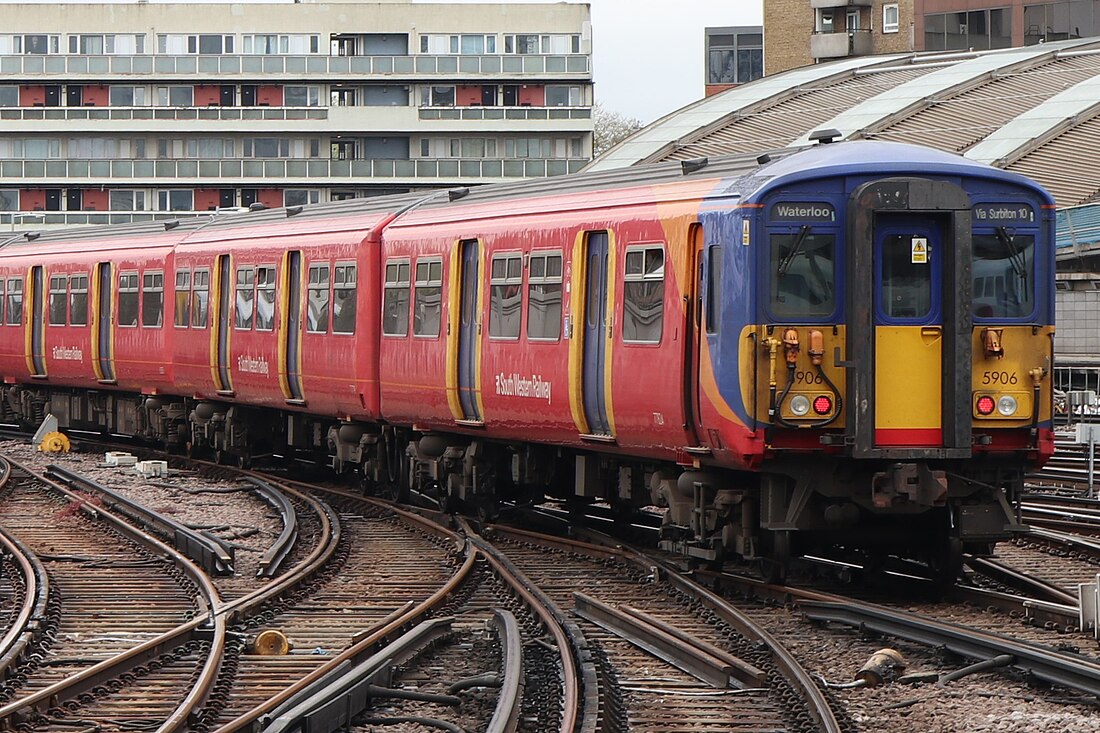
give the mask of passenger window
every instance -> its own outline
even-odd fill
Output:
[[[49,325],[56,326],[62,326],[66,324],[67,299],[67,276],[50,276],[48,307],[49,314],[48,319]]]
[[[255,280],[255,270],[251,267],[238,267],[236,275],[236,290],[234,326],[236,330],[248,330],[252,328],[255,310],[254,296]]]
[[[415,336],[425,336],[438,337],[440,332],[442,281],[442,259],[418,259],[416,266],[414,317],[413,332]]]
[[[8,280],[7,297],[6,322],[10,325],[22,325],[23,309],[23,282],[22,278],[12,278]]]
[[[771,235],[770,251],[771,310],[774,316],[814,317],[831,315],[835,305],[834,276],[834,256],[835,234],[814,234],[808,224],[795,233]]]
[[[174,309],[174,327],[186,328],[189,322],[191,310],[191,274],[189,270],[177,270],[176,275]]]
[[[718,326],[721,297],[721,277],[722,269],[721,246],[710,246],[708,250],[708,270],[706,308],[706,332],[710,334],[718,333]]]
[[[1031,235],[1018,235],[1001,226],[994,235],[973,235],[973,300],[974,316],[978,318],[1018,318],[1030,315],[1035,306],[1034,291],[1035,276],[1034,249],[1035,237]]]
[[[914,263],[913,251],[915,235],[909,234],[888,235],[884,240],[882,247],[882,282],[881,305],[886,317],[902,319],[921,318],[927,316],[932,306],[932,269],[927,261]]]
[[[142,298],[142,326],[147,327],[160,327],[163,322],[164,288],[163,273],[157,272],[148,272],[143,275],[142,283],[143,287]]]
[[[356,325],[356,297],[357,289],[356,266],[352,264],[335,264],[334,269],[333,298],[333,333],[354,334]]]
[[[622,333],[624,341],[630,343],[660,343],[663,328],[664,284],[664,245],[654,247],[628,248],[626,253],[624,283],[624,313]]]
[[[119,277],[118,316],[118,326],[123,327],[136,327],[138,322],[139,298],[138,273],[121,273]]]
[[[562,312],[562,253],[535,252],[531,254],[529,262],[528,287],[527,336],[529,340],[558,340],[561,334]]]
[[[274,327],[274,321],[276,294],[275,266],[261,266],[256,269],[256,292],[255,315],[255,328],[259,331],[272,331]]]
[[[70,325],[75,326],[86,326],[88,321],[88,289],[89,281],[87,275],[73,275],[70,279],[69,311]]]
[[[209,297],[209,271],[196,269],[193,274],[193,291],[191,303],[191,326],[195,328],[207,328]]]
[[[394,336],[408,336],[408,323],[409,293],[411,266],[409,261],[391,261],[386,264],[384,288],[383,315],[383,334]]]
[[[490,300],[490,338],[499,339],[518,339],[521,327],[522,297],[522,255],[518,254],[511,255],[498,255],[493,257],[492,262]]]
[[[330,276],[329,265],[310,265],[308,273],[307,302],[307,331],[317,333],[328,333],[329,314]]]

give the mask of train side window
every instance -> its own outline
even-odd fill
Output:
[[[123,327],[136,327],[138,322],[139,300],[138,273],[134,272],[119,274],[118,299],[118,326]]]
[[[6,281],[2,278],[0,278],[0,325],[6,324],[5,313],[6,298],[5,291],[5,285]]]
[[[173,321],[175,328],[186,328],[189,323],[191,312],[191,270],[177,270],[175,280],[174,316]]]
[[[48,321],[50,326],[62,326],[66,324],[67,301],[67,275],[50,276],[48,306]]]
[[[238,267],[236,273],[236,283],[234,317],[234,326],[236,330],[251,330],[253,323],[255,311],[255,269],[251,267]]]
[[[193,287],[191,305],[191,327],[196,328],[207,328],[209,297],[209,271],[204,269],[196,269],[193,273]]]
[[[356,323],[356,305],[357,285],[356,266],[352,264],[342,264],[338,263],[334,265],[333,290],[333,333],[354,334]]]
[[[522,317],[522,254],[516,253],[505,255],[495,255],[492,260],[490,300],[490,339],[519,339]]]
[[[401,261],[391,260],[386,263],[384,289],[383,312],[383,334],[393,336],[408,336],[408,327],[409,292],[411,269],[411,263],[407,260]]]
[[[23,313],[23,278],[9,278],[7,286],[7,297],[6,322],[10,325],[21,325]]]
[[[438,337],[440,332],[442,283],[442,260],[437,258],[425,259],[421,258],[416,263],[415,295],[413,322],[413,336]]]
[[[162,326],[163,322],[164,294],[164,278],[162,272],[147,272],[143,274],[142,285],[142,327],[158,328]]]
[[[268,266],[256,267],[256,292],[255,315],[255,328],[259,331],[270,331],[274,329],[274,323],[276,295],[275,266]]]
[[[70,277],[69,292],[69,321],[71,326],[86,326],[88,322],[88,298],[89,280],[87,275],[74,275]]]
[[[533,252],[529,259],[528,290],[527,334],[529,340],[543,340],[556,341],[560,339],[562,318],[562,254],[558,252]]]
[[[708,334],[718,333],[719,308],[721,301],[721,291],[722,283],[721,279],[722,269],[721,250],[720,246],[712,246],[707,249],[708,263],[706,310],[706,330]]]
[[[973,234],[973,261],[972,265],[973,287],[972,293],[974,316],[980,318],[1022,318],[1031,314],[1035,305],[1034,288],[1035,284],[1034,235],[1016,234],[1006,227],[999,227],[995,234]]]
[[[327,333],[329,325],[330,271],[328,264],[310,265],[308,273],[307,302],[307,331],[314,333]]]
[[[663,328],[664,288],[664,272],[665,258],[663,245],[644,247],[630,247],[626,252],[623,296],[624,312],[622,331],[623,341],[629,343],[660,343]]]
[[[793,233],[771,234],[770,241],[771,312],[776,316],[829,316],[835,308],[834,261],[835,234],[814,234],[808,224]]]

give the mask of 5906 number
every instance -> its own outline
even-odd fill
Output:
[[[1012,373],[1005,371],[984,371],[982,378],[982,385],[1016,385],[1019,381],[1016,373]]]

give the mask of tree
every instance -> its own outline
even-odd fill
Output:
[[[598,101],[593,108],[594,135],[593,140],[593,157],[596,158],[630,136],[642,127],[641,120],[605,109]]]

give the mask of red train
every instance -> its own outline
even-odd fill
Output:
[[[1007,501],[1021,486],[1023,471],[1050,453],[1050,368],[1053,307],[1053,202],[1041,189],[1017,176],[921,148],[881,143],[839,143],[763,162],[747,158],[698,161],[535,182],[125,226],[16,235],[0,247],[0,368],[3,420],[34,426],[49,411],[66,427],[126,434],[244,464],[268,454],[328,456],[337,472],[357,472],[365,486],[433,493],[443,502],[492,513],[499,498],[555,494],[622,505],[667,504],[664,544],[702,558],[785,556],[815,544],[869,545],[882,552],[923,550],[939,564],[952,563],[962,549],[981,551],[1018,528]]]

